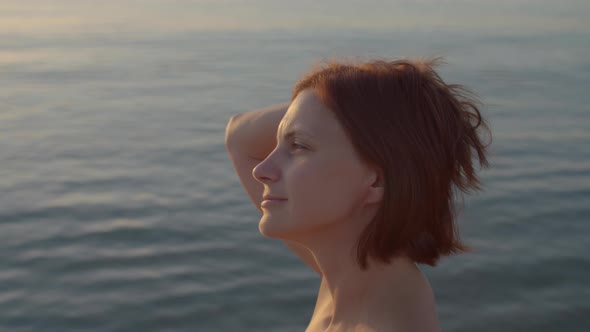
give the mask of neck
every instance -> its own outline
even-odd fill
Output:
[[[392,297],[396,289],[407,287],[408,282],[414,282],[421,279],[421,272],[413,261],[406,256],[393,257],[388,265],[368,258],[368,268],[363,271],[356,261],[356,238],[359,233],[359,229],[347,229],[341,225],[307,237],[302,243],[312,252],[322,273],[329,290],[333,309],[331,326],[342,326],[356,322],[365,320],[372,309],[385,306],[396,300]]]

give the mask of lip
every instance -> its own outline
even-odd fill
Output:
[[[272,195],[264,195],[263,198],[263,200],[287,200],[284,198]]]
[[[272,205],[280,204],[281,203],[287,200],[285,199],[266,199],[261,202],[261,207]]]
[[[287,200],[288,199],[277,196],[269,194],[265,194],[267,195],[263,195],[263,199],[261,203],[260,204],[261,207],[265,207],[270,206],[277,205]]]

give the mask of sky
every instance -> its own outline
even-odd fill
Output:
[[[74,35],[87,33],[122,34],[140,35],[198,31],[227,30],[265,30],[274,29],[297,30],[336,29],[403,30],[436,30],[490,32],[582,32],[590,31],[590,24],[584,21],[590,16],[590,0],[565,0],[561,1],[537,0],[394,0],[390,1],[374,0],[206,0],[1,0],[0,5],[0,35],[48,36],[55,35]]]

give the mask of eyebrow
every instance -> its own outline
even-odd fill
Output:
[[[305,137],[314,138],[314,137],[315,136],[308,132],[300,130],[290,130],[281,137],[285,140],[286,140],[294,136],[301,136]],[[279,135],[277,131],[277,142],[279,139]]]

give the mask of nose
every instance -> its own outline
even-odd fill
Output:
[[[278,172],[277,168],[273,164],[269,154],[266,159],[262,160],[259,164],[254,167],[252,171],[252,176],[258,181],[262,183],[273,182],[278,179]]]

